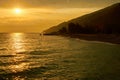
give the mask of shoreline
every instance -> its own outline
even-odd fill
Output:
[[[71,35],[65,34],[67,35],[63,35],[61,36],[65,36],[73,38],[77,38],[90,41],[96,41],[107,42],[115,44],[120,44],[120,35],[110,34],[69,34]]]
[[[77,38],[90,41],[96,41],[107,42],[115,44],[120,44],[120,35],[110,34],[76,34],[72,35],[67,35],[70,36],[72,38]]]

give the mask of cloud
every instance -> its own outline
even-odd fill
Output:
[[[74,8],[85,7],[83,8],[88,7],[100,7],[108,5],[119,2],[119,0],[0,0],[0,4],[1,6],[0,7],[5,7],[3,8],[7,7],[6,8],[18,6],[27,8],[40,7],[55,8],[63,8],[70,7]]]

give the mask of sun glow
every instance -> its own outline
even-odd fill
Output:
[[[15,8],[14,11],[16,14],[21,14],[22,10],[19,8]]]

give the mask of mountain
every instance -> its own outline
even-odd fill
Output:
[[[67,33],[72,34],[87,33],[87,34],[92,33],[105,33],[109,34],[114,33],[120,33],[120,3],[115,3],[117,4],[112,5],[100,10],[96,11],[92,13],[88,14],[85,15],[71,20],[67,22],[64,22],[56,26],[52,27],[47,30],[44,31],[45,34],[65,34]]]

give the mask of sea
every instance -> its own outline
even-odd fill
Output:
[[[0,33],[0,80],[120,80],[120,45],[96,41],[89,41],[76,38],[65,37],[61,36],[53,36],[41,35],[38,33]]]

